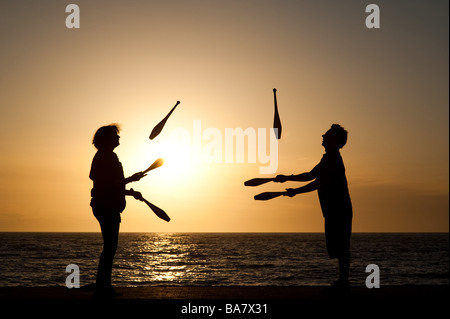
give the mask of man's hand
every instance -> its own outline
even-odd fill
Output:
[[[279,183],[283,183],[287,181],[288,180],[288,176],[282,175],[277,175],[274,181],[275,182]]]
[[[287,188],[286,191],[287,192],[286,196],[293,197],[298,194],[297,189]]]

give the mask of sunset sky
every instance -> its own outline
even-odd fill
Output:
[[[122,217],[121,231],[158,232],[323,232],[323,219],[316,192],[293,197],[281,197],[268,201],[255,201],[252,196],[265,191],[277,191],[300,186],[304,183],[267,184],[257,187],[244,187],[244,180],[309,171],[319,162],[324,152],[321,135],[335,122],[349,130],[348,144],[342,149],[354,211],[353,231],[358,232],[449,232],[449,5],[447,0],[393,1],[207,0],[36,1],[6,0],[0,2],[0,150],[0,231],[100,231],[89,205],[92,182],[88,176],[95,149],[91,143],[93,135],[100,126],[118,122],[122,128],[120,144],[116,151],[127,176],[145,169],[158,157],[165,157],[166,163],[138,182],[128,185],[165,211],[173,219],[168,223],[157,218],[144,203],[128,198]],[[270,175],[260,175],[262,163],[227,161],[209,163],[198,156],[194,143],[206,152],[212,145],[205,135],[198,140],[195,131],[201,123],[200,132],[218,132],[224,148],[226,128],[267,129],[267,139],[273,122],[273,87],[278,89],[278,103],[283,130],[278,146],[278,171]],[[381,29],[367,29],[365,8],[370,2],[380,6]],[[80,29],[66,28],[66,5],[76,3],[80,9]],[[149,140],[150,131],[170,110],[178,99],[182,101],[157,139]],[[189,140],[173,133],[181,129],[188,135]]]

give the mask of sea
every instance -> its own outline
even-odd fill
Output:
[[[329,285],[337,276],[338,270],[337,261],[328,259],[323,233],[120,233],[119,246],[114,263],[113,276],[113,285],[128,287],[151,286],[318,286]],[[0,233],[0,287],[21,287],[64,286],[73,269],[68,265],[75,265],[79,271],[80,287],[94,283],[100,254],[102,249],[102,238],[100,233]],[[378,265],[380,285],[449,285],[449,233],[444,233],[352,233],[351,252],[352,259],[350,278],[352,285],[364,285],[368,276],[372,274],[369,265]]]

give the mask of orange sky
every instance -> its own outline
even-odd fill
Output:
[[[449,231],[449,186],[448,1],[376,1],[381,10],[381,28],[376,30],[365,28],[365,2],[305,1],[236,1],[74,1],[81,9],[81,28],[66,29],[66,3],[59,1],[19,1],[0,1],[0,105],[1,109],[0,206],[0,231],[99,231],[89,206],[91,182],[88,177],[91,161],[96,151],[90,142],[97,128],[112,122],[122,124],[121,144],[116,150],[127,176],[144,169],[159,157],[166,157],[166,164],[131,186],[169,214],[173,221],[165,223],[152,214],[146,205],[131,198],[123,215],[121,231],[164,232],[215,231],[242,232],[323,232],[323,221],[316,192],[258,203],[252,197],[260,192],[282,190],[295,184],[268,184],[255,188],[244,187],[243,182],[259,175],[260,163],[209,163],[188,160],[194,143],[171,138],[173,132],[181,128],[194,136],[194,123],[199,120],[203,131],[213,127],[224,136],[227,128],[270,128],[273,120],[273,87],[277,88],[283,134],[278,146],[278,172],[272,175],[307,172],[318,163],[322,155],[321,136],[333,123],[339,123],[349,131],[349,141],[342,151],[354,209],[354,231],[377,232],[415,231]],[[152,129],[167,113],[178,99],[182,101],[159,137],[151,141],[147,139]]]

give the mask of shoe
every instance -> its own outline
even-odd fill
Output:
[[[350,293],[350,282],[347,280],[336,280],[328,287],[324,288],[321,292],[324,294],[329,296],[340,297],[347,295]]]
[[[116,292],[114,288],[111,285],[110,287],[106,287],[100,288],[95,290],[93,297],[95,299],[111,299],[111,298],[123,296],[123,294],[121,293]]]
[[[339,279],[332,283],[332,287],[334,287],[340,289],[349,289],[350,287],[350,283],[348,279],[345,280]]]
[[[111,286],[111,290],[110,293],[112,297],[118,297],[123,296],[123,294],[118,292],[112,287]]]

